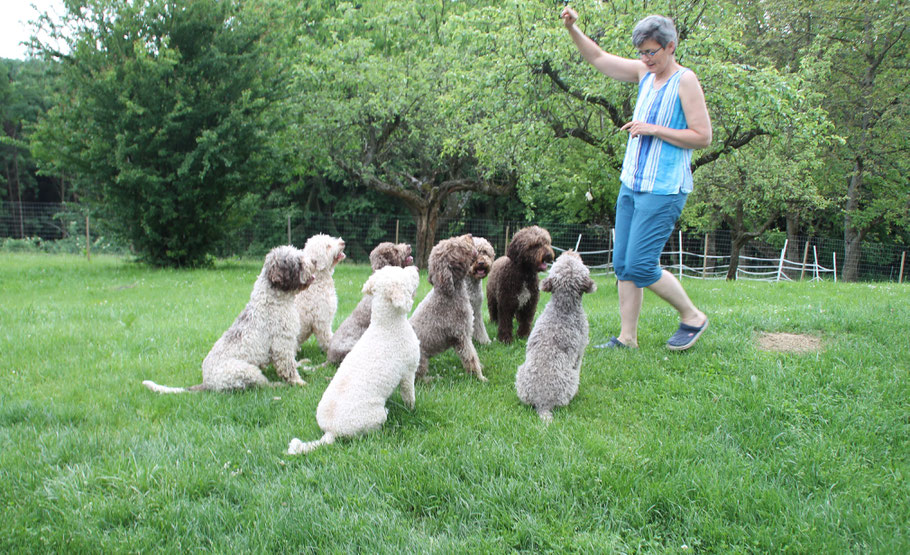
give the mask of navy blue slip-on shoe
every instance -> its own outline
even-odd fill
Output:
[[[690,326],[681,322],[678,329],[674,334],[667,342],[667,347],[671,350],[680,351],[685,350],[693,346],[700,336],[708,327],[708,319],[700,327]]]
[[[603,344],[595,345],[594,348],[599,349],[629,349],[628,346],[619,341],[617,337],[613,336],[608,342]]]

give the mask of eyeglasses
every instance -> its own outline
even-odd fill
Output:
[[[639,58],[643,56],[649,59],[653,58],[659,51],[664,49],[666,47],[661,47],[661,48],[654,50],[638,51],[637,49],[632,56],[640,57]]]

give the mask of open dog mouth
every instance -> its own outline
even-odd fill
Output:
[[[538,271],[540,272],[547,271],[548,267],[548,266],[547,262],[541,262],[538,267]]]
[[[334,265],[339,263],[346,258],[346,255],[342,252],[341,252],[335,257],[334,261]]]
[[[411,257],[410,255],[406,257],[405,262],[405,266],[409,266],[413,264],[414,263],[414,259],[412,255]]]

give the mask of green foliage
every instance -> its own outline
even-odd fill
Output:
[[[156,265],[196,265],[204,262],[212,244],[225,233],[232,208],[240,197],[256,187],[264,130],[260,116],[269,99],[262,83],[269,77],[267,60],[256,45],[262,30],[255,20],[245,21],[239,4],[233,2],[149,0],[132,4],[105,0],[71,3],[58,36],[68,41],[69,54],[57,54],[46,44],[44,53],[61,59],[66,95],[41,125],[41,150],[50,164],[57,155],[75,164],[95,200],[104,207],[143,258]],[[57,128],[67,129],[62,137]]]
[[[0,344],[5,370],[0,376],[0,549],[4,552],[397,552],[854,553],[907,553],[910,450],[907,416],[910,308],[906,285],[686,281],[687,290],[712,319],[712,326],[691,352],[667,353],[662,344],[677,326],[673,310],[647,292],[640,327],[641,350],[630,352],[586,351],[578,396],[547,425],[515,398],[514,375],[524,356],[524,344],[478,346],[488,384],[466,376],[451,351],[431,360],[432,384],[417,384],[417,409],[409,412],[394,393],[384,428],[363,438],[341,441],[305,457],[286,456],[289,438],[316,439],[315,408],[334,370],[330,365],[306,376],[307,387],[262,389],[232,394],[154,395],[139,384],[144,378],[178,386],[198,383],[202,358],[245,305],[262,260],[222,262],[207,270],[156,270],[114,258],[0,254]],[[616,332],[619,321],[614,281],[600,276],[596,293],[584,296],[594,341]],[[823,348],[805,355],[758,350],[755,339],[762,332],[806,333],[823,339]],[[344,263],[334,272],[340,305],[335,325],[356,306],[369,266]],[[300,352],[319,364],[325,357],[311,339]],[[430,288],[423,275],[419,298]]]

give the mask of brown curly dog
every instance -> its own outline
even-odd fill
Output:
[[[498,326],[497,339],[501,342],[510,344],[513,340],[513,318],[518,320],[518,338],[526,338],[530,333],[539,298],[539,283],[538,272],[546,271],[547,265],[554,260],[550,234],[547,230],[538,226],[531,226],[519,230],[513,237],[506,250],[506,255],[495,260],[492,266],[487,282],[487,301],[491,322],[496,322]]]
[[[421,355],[417,373],[418,378],[426,380],[429,359],[453,347],[467,372],[474,375],[481,381],[487,381],[482,372],[482,367],[472,340],[474,318],[467,288],[472,266],[478,255],[472,236],[468,234],[440,241],[431,251],[428,263],[428,278],[433,287],[416,308],[409,320],[420,342]]]

